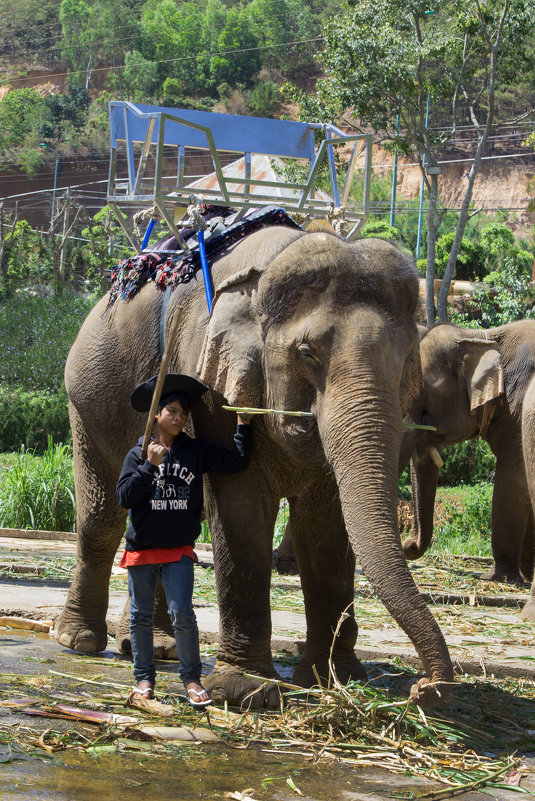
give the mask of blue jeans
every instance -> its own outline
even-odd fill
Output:
[[[128,587],[130,598],[130,631],[135,679],[139,682],[145,680],[154,685],[156,674],[153,649],[153,625],[155,602],[155,592],[158,579],[161,579],[174,632],[179,663],[179,674],[185,686],[192,681],[200,681],[202,668],[200,657],[198,627],[192,603],[194,576],[194,564],[191,558],[183,556],[180,561],[160,564],[151,564],[128,567]]]

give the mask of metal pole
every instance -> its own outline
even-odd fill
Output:
[[[418,227],[416,251],[416,258],[418,259],[420,255],[422,232],[423,209],[425,182],[425,177],[423,173],[422,178],[419,209]],[[430,97],[428,94],[427,98],[425,124],[425,129],[427,130],[429,118]],[[425,174],[426,164],[426,156],[424,152],[423,161],[423,172]]]
[[[59,156],[60,155],[56,154],[55,168],[54,179],[53,191],[52,200],[51,223],[51,230],[52,228],[54,219],[55,211],[55,207],[56,191],[58,170]]]

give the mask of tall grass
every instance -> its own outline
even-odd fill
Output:
[[[49,437],[47,450],[40,456],[22,446],[19,451],[4,459],[0,482],[0,527],[58,531],[75,531],[76,517],[72,456],[71,446],[55,443]]]

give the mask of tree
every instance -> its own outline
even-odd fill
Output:
[[[346,111],[346,121],[357,127],[370,126],[381,135],[383,143],[393,151],[415,156],[421,168],[428,193],[426,273],[426,313],[429,324],[435,320],[433,292],[434,280],[435,244],[442,217],[438,196],[439,175],[429,167],[437,165],[441,149],[456,136],[459,125],[471,124],[476,144],[451,250],[437,298],[438,316],[447,320],[447,295],[468,219],[474,184],[493,125],[497,122],[495,104],[496,91],[534,63],[528,43],[532,35],[533,0],[491,0],[485,5],[477,0],[349,0],[344,13],[329,20],[325,27],[325,50],[321,57],[328,78],[319,82],[316,95],[304,102],[304,116],[337,120]],[[449,106],[449,124],[439,129],[433,126],[433,100],[439,98]]]
[[[226,21],[217,41],[218,54],[211,57],[210,62],[210,72],[215,86],[225,81],[233,86],[239,83],[246,85],[251,83],[261,64],[257,48],[258,43],[253,33],[250,16],[245,9],[232,8],[228,10]]]
[[[26,87],[19,89],[14,89],[8,93],[0,103],[0,153],[5,154],[22,144],[26,136],[41,125],[46,115],[46,105],[44,100],[34,88]]]
[[[62,0],[59,12],[63,35],[62,44],[63,55],[71,63],[74,73],[74,83],[82,84],[81,76],[85,71],[85,89],[89,89],[91,77],[94,66],[95,44],[97,40],[97,32],[93,24],[91,7],[82,0]]]
[[[144,6],[142,16],[142,34],[143,42],[142,51],[145,58],[159,63],[159,75],[161,84],[168,77],[174,77],[182,83],[184,90],[194,92],[204,85],[204,77],[196,59],[202,58],[202,34],[204,3],[186,2],[179,6],[172,0],[153,0]]]

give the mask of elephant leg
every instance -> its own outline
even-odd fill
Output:
[[[77,560],[74,575],[65,605],[54,624],[54,636],[61,645],[85,653],[105,650],[107,643],[106,615],[109,597],[109,582],[113,561],[125,528],[126,513],[118,504],[115,493],[115,486],[120,466],[111,464],[88,434],[77,412],[71,405],[70,416],[73,435],[73,447],[77,509]]]
[[[162,583],[158,581],[156,588],[153,628],[154,658],[168,660],[177,659],[177,650],[171,621],[168,611],[166,598]],[[130,600],[128,599],[123,609],[115,634],[117,646],[122,653],[131,655],[130,626]]]
[[[528,556],[529,550],[535,558],[534,531],[535,507],[535,450],[533,446],[535,441],[535,378],[532,379],[525,395],[522,416],[522,448],[527,485],[530,495],[531,505],[529,523],[523,545],[522,560],[522,568],[524,575],[529,576],[529,565],[525,566],[525,560]],[[532,558],[531,574],[533,578],[530,595],[521,613],[521,617],[526,620],[535,620],[535,559]]]
[[[535,524],[533,510],[529,509],[528,518],[524,538],[522,544],[522,549],[520,563],[520,570],[522,575],[527,582],[531,582],[534,577],[535,549]]]
[[[307,623],[307,637],[304,653],[295,671],[293,681],[300,686],[311,686],[318,683],[318,675],[325,687],[333,680],[332,669],[340,683],[345,684],[351,679],[366,680],[366,672],[354,652],[358,629],[354,616],[353,604],[354,596],[355,558],[347,536],[335,485],[329,486],[330,493],[322,483],[315,486],[303,496],[290,500],[292,530],[304,597]]]
[[[270,589],[273,531],[279,505],[279,495],[269,491],[263,476],[250,467],[246,473],[233,476],[210,475],[205,482],[205,508],[212,539],[220,621],[218,654],[214,670],[206,677],[205,684],[215,702],[250,707],[279,706],[279,693],[276,687],[244,676],[245,672],[268,678],[278,678],[272,662],[271,645]]]
[[[523,466],[519,452],[522,447],[518,443],[518,451],[513,442],[506,453],[501,453],[497,456],[492,506],[492,549],[494,560],[494,566],[481,577],[486,580],[507,581],[518,583],[524,583],[520,572],[522,548],[528,520],[531,513],[531,505]]]
[[[294,575],[298,574],[297,562],[292,538],[291,525],[291,521],[288,519],[283,537],[277,548],[273,553],[273,567],[279,574]]]

